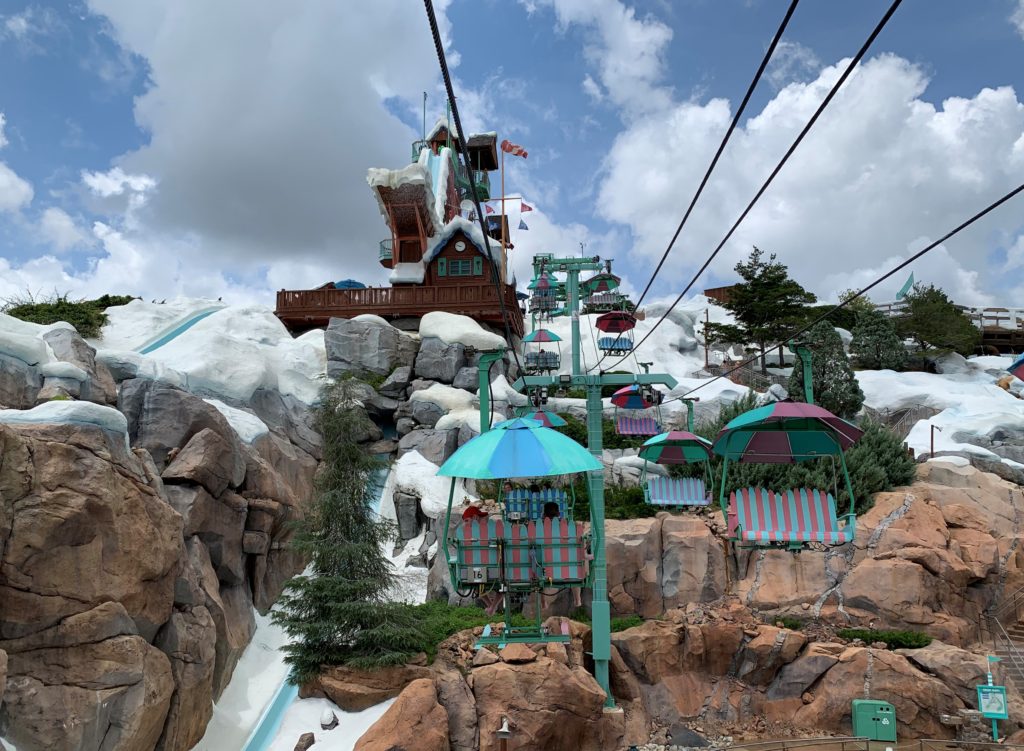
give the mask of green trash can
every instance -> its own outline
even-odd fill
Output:
[[[894,707],[887,702],[871,700],[852,700],[852,723],[854,736],[866,738],[870,740],[891,741],[895,742],[897,738],[896,729],[896,717]]]

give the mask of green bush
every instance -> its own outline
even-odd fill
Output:
[[[642,625],[645,621],[640,615],[634,615],[612,618],[610,623],[612,632],[618,632]]]
[[[452,606],[443,601],[431,601],[411,607],[411,611],[423,636],[410,644],[410,652],[425,652],[431,660],[436,655],[437,647],[441,642],[459,631],[500,621],[504,618],[500,612],[496,615],[488,615],[482,608],[474,606]],[[512,626],[528,626],[534,621],[518,613],[512,616]]]
[[[789,616],[783,616],[778,618],[773,619],[773,623],[781,623],[784,628],[791,630],[799,630],[803,627],[804,623],[801,619]]]
[[[0,307],[0,311],[18,319],[38,324],[47,325],[63,321],[72,324],[81,336],[88,338],[98,337],[108,318],[104,311],[109,307],[126,304],[135,298],[125,295],[104,295],[94,300],[70,300],[67,294],[55,294],[53,297],[37,301],[31,294],[21,298],[8,298]]]
[[[932,637],[921,632],[913,631],[879,631],[868,629],[849,628],[838,630],[837,635],[841,638],[849,640],[859,639],[866,643],[883,642],[891,649],[905,648],[914,649],[925,647],[931,643]]]

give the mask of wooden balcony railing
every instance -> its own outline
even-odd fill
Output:
[[[290,330],[299,331],[325,326],[331,317],[348,318],[369,313],[392,319],[403,317],[418,317],[432,311],[442,311],[464,315],[498,326],[502,326],[502,316],[497,291],[493,285],[480,283],[448,286],[419,286],[352,289],[281,290],[277,294],[275,313]],[[516,335],[521,337],[524,332],[524,320],[513,287],[502,284],[503,297],[511,328]]]

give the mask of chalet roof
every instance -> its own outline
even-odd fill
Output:
[[[457,215],[445,225],[441,232],[430,238],[427,249],[423,257],[423,264],[429,264],[448,243],[456,232],[461,232],[482,256],[500,259],[499,244],[491,242],[489,238],[486,247],[479,225]]]

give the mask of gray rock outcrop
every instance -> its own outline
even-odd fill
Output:
[[[458,436],[458,430],[439,430],[424,429],[412,431],[403,436],[399,442],[398,457],[413,450],[417,451],[425,458],[439,466],[456,451]]]
[[[380,375],[389,375],[396,367],[412,365],[416,355],[418,339],[385,323],[332,318],[325,332],[325,340],[327,355],[327,375],[333,378],[345,373],[374,373]]]
[[[464,344],[448,344],[435,337],[428,337],[422,341],[415,359],[415,373],[418,377],[448,384],[452,383],[462,368],[466,366],[467,362]]]

